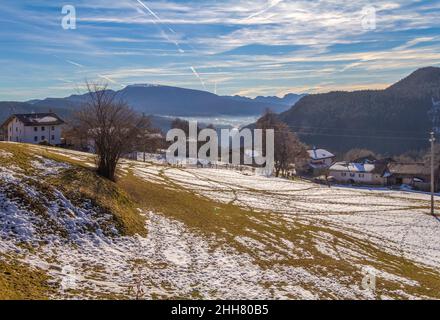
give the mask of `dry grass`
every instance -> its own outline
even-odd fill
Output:
[[[130,200],[126,193],[114,183],[98,176],[93,170],[79,167],[75,167],[70,169],[65,170],[60,174],[47,180],[47,182],[61,191],[74,203],[79,203],[85,199],[91,199],[94,205],[105,211],[113,214],[115,224],[122,235],[131,236],[137,234],[145,237],[147,233],[145,226],[145,218],[140,215],[137,204]]]
[[[83,199],[89,199],[104,212],[112,213],[118,229],[122,235],[131,235],[138,234],[142,236],[146,236],[145,219],[139,214],[137,205],[131,201],[125,192],[119,188],[115,183],[103,178],[99,177],[94,170],[86,166],[83,162],[50,152],[52,148],[39,147],[23,144],[0,143],[0,149],[13,154],[13,157],[0,157],[0,165],[7,167],[15,166],[20,168],[25,175],[32,176],[36,174],[36,170],[32,167],[31,162],[36,154],[52,160],[70,164],[71,168],[61,171],[58,175],[45,177],[36,181],[27,181],[50,197],[50,192],[55,188],[63,192],[67,198],[76,204],[80,203]]]
[[[270,269],[282,266],[300,267],[328,278],[343,279],[348,287],[354,284],[360,284],[364,276],[359,269],[358,265],[368,265],[380,270],[408,279],[416,280],[419,285],[400,284],[382,279],[377,283],[377,295],[385,294],[392,297],[402,297],[397,292],[402,291],[419,296],[440,298],[440,274],[434,270],[422,267],[404,258],[390,254],[366,241],[332,229],[322,225],[303,224],[299,218],[297,222],[285,221],[281,215],[269,212],[256,212],[239,207],[235,205],[216,202],[179,187],[170,181],[167,185],[150,182],[129,174],[120,179],[118,183],[136,203],[146,209],[161,213],[171,218],[181,221],[194,232],[211,237],[215,237],[216,241],[212,243],[213,248],[226,244],[252,257],[255,263],[261,267]],[[326,233],[334,239],[329,244],[332,248],[348,246],[352,250],[362,254],[364,258],[336,259],[319,251],[316,247],[318,233]],[[286,254],[286,250],[280,250],[281,239],[285,239],[291,242],[294,248],[299,248],[309,253],[312,258],[293,258]],[[322,298],[338,298],[311,283],[300,284],[313,292],[319,292]],[[264,249],[253,248],[242,244],[237,241],[237,237],[244,237],[252,239],[264,245]],[[278,259],[267,259],[268,254],[275,255]]]
[[[29,267],[29,266],[12,259],[9,259],[4,256],[0,255],[0,300],[22,300],[47,299],[56,292],[56,288],[50,285],[50,277],[42,270]]]
[[[66,197],[74,204],[79,203],[85,199],[90,199],[94,205],[104,212],[113,213],[114,223],[122,235],[129,235],[139,234],[146,237],[145,220],[139,213],[137,207],[119,187],[114,183],[97,176],[94,171],[88,168],[79,162],[53,154],[41,148],[41,153],[34,152],[37,147],[20,144],[0,143],[0,151],[3,151],[3,156],[0,156],[0,166],[11,169],[31,178],[25,178],[24,183],[32,186],[49,198],[53,196],[52,193],[55,188],[63,192]],[[0,254],[0,300],[11,299],[47,299],[57,295],[57,290],[50,283],[51,278],[44,270],[33,268],[26,264],[19,261],[15,258],[7,257]],[[69,163],[72,167],[61,171],[58,175],[50,176],[38,176],[38,172],[32,167],[31,160],[36,160],[35,155],[40,155],[52,160]],[[47,213],[45,207],[36,199],[30,197],[18,186],[11,185],[6,188],[12,198],[19,198],[23,200],[23,205],[43,216]],[[109,293],[99,296],[104,299],[117,298],[121,297]],[[48,232],[58,232],[48,225]],[[91,293],[85,296],[96,297]],[[13,157],[5,156],[12,153]],[[100,226],[105,230],[106,226]]]
[[[416,281],[417,285],[400,284],[396,281],[378,280],[377,293],[400,298],[399,291],[423,297],[440,298],[440,276],[437,271],[422,267],[402,257],[390,254],[366,241],[335,230],[322,224],[304,224],[300,217],[296,221],[285,220],[283,216],[272,212],[257,212],[231,204],[216,202],[177,185],[168,179],[166,185],[147,181],[133,175],[129,169],[127,174],[121,176],[116,184],[100,178],[82,162],[48,152],[44,152],[43,156],[55,160],[69,163],[74,167],[47,181],[62,190],[73,199],[84,197],[93,199],[102,207],[112,211],[121,229],[128,235],[139,233],[145,236],[144,220],[135,209],[140,208],[153,211],[183,222],[191,231],[216,240],[211,242],[212,248],[228,245],[253,258],[254,262],[262,268],[272,269],[282,266],[300,267],[324,277],[337,279],[348,287],[354,284],[360,284],[363,276],[360,272],[359,265],[368,265],[397,276]],[[344,247],[361,254],[360,258],[340,259],[324,254],[316,248],[316,243],[323,240],[316,236],[320,233],[328,234],[332,239],[328,244],[331,248]],[[311,258],[305,257],[293,258],[285,252],[293,249],[286,247],[282,249],[281,238],[293,243],[293,247],[309,253]],[[21,167],[26,164],[29,156],[25,149],[12,145],[6,148],[19,156],[18,162],[12,163]],[[339,298],[311,283],[300,283],[304,288],[319,294],[321,298]],[[244,237],[249,238],[263,244],[263,249],[244,245],[236,239]],[[277,256],[277,259],[267,259],[268,254]],[[262,285],[274,286],[273,282]],[[193,299],[199,297],[195,291]],[[2,281],[0,276],[0,290]],[[41,284],[41,288],[48,288]]]

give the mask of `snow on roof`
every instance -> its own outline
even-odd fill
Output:
[[[324,149],[311,149],[313,150],[308,150],[309,156],[314,160],[320,160],[324,159],[333,158],[334,156],[333,154],[328,151]]]
[[[366,163],[367,164],[359,163],[358,163],[336,162],[338,163],[336,163],[330,167],[330,170],[336,171],[340,171],[347,172],[345,171],[351,172],[355,172],[366,173],[373,172],[375,168],[375,165]]]
[[[40,118],[36,118],[35,121],[39,123],[47,123],[56,122],[58,119],[52,116],[47,116]]]
[[[28,114],[14,114],[9,117],[3,124],[2,126],[6,126],[7,124],[15,118],[22,122],[25,126],[31,126],[44,124],[45,125],[59,125],[64,124],[64,122],[57,114],[53,113],[32,113]]]

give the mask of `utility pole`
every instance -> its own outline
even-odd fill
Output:
[[[429,142],[430,140],[431,146],[431,214],[434,215],[434,202],[435,184],[435,175],[434,162],[435,164],[434,157],[434,143],[436,140],[434,134],[434,132],[431,132],[431,136]]]

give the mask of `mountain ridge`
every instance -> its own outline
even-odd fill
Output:
[[[147,84],[134,84],[117,91],[110,90],[116,93],[117,97],[124,100],[135,110],[139,112],[161,116],[217,116],[221,115],[232,116],[239,116],[258,115],[268,108],[272,109],[276,112],[281,112],[286,110],[299,100],[303,96],[294,94],[288,95],[282,98],[274,97],[259,97],[255,99],[242,97],[220,96],[206,91],[169,86],[165,85]],[[67,97],[59,98],[48,98],[37,100],[37,99],[24,102],[36,107],[42,107],[54,109],[60,108],[75,109],[79,107],[87,98],[87,94],[80,95],[74,94]]]
[[[432,123],[429,113],[432,107],[432,99],[440,100],[440,68],[432,67],[417,69],[408,76],[383,90],[364,90],[351,92],[337,91],[326,93],[308,95],[301,99],[294,107],[280,114],[280,119],[288,124],[300,137],[303,141],[310,145],[314,145],[341,152],[345,152],[352,148],[367,148],[380,153],[389,154],[403,153],[410,150],[419,150],[427,147],[427,135],[432,129]]]
[[[300,94],[288,93],[282,97],[274,96],[258,96],[254,98],[251,98],[243,96],[238,95],[232,96],[224,96],[234,99],[245,101],[252,101],[264,103],[269,103],[275,105],[279,105],[285,107],[289,107],[285,109],[287,110],[281,110],[284,108],[280,107],[281,111],[286,111],[291,107],[295,105],[301,98],[307,95],[308,94]],[[275,111],[277,110],[272,110]]]

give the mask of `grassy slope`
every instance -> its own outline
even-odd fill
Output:
[[[114,183],[100,177],[91,169],[79,161],[48,152],[44,147],[38,148],[39,152],[35,152],[35,147],[31,146],[15,144],[0,144],[0,149],[14,154],[14,158],[0,158],[0,165],[7,166],[15,165],[24,170],[27,175],[33,175],[35,172],[30,163],[34,155],[39,155],[49,159],[70,164],[71,168],[64,170],[59,174],[55,176],[50,176],[38,182],[40,188],[48,188],[53,187],[61,191],[74,203],[80,201],[84,198],[90,199],[103,210],[110,211],[114,216],[120,231],[124,235],[131,235],[138,234],[146,236],[145,219],[139,215],[136,204],[131,201],[125,192]]]
[[[35,170],[31,165],[32,157],[37,154],[53,160],[69,163],[72,167],[63,171],[58,175],[42,179],[37,182],[30,180],[26,183],[31,183],[40,191],[46,190],[50,192],[54,187],[62,192],[72,203],[79,202],[85,198],[90,199],[104,211],[113,213],[116,224],[122,235],[130,235],[139,234],[146,237],[145,220],[139,213],[136,204],[130,200],[124,191],[115,184],[99,177],[91,170],[78,161],[47,152],[45,148],[38,148],[38,152],[35,152],[35,147],[25,145],[0,143],[0,151],[12,153],[15,157],[0,157],[0,166],[8,167],[15,166],[20,168],[24,174],[31,176],[35,174]],[[37,270],[11,259],[5,259],[0,256],[0,294],[0,299],[43,299],[54,293],[53,288],[48,285],[48,277],[43,270]],[[33,209],[42,209],[36,207]],[[24,197],[27,195],[19,195]]]
[[[301,223],[300,219],[294,223],[284,221],[280,215],[269,212],[264,213],[251,211],[231,204],[218,203],[185,190],[169,181],[166,185],[148,182],[129,174],[119,180],[119,185],[137,202],[145,208],[159,212],[183,222],[194,231],[209,236],[215,235],[218,240],[214,245],[228,244],[242,252],[250,255],[261,268],[273,268],[277,266],[287,266],[300,267],[310,270],[327,277],[332,275],[336,278],[346,278],[346,286],[361,283],[363,276],[352,262],[342,259],[338,260],[321,253],[315,246],[316,235],[320,232],[324,232],[333,236],[331,246],[348,246],[358,252],[363,252],[365,257],[355,262],[361,265],[369,265],[381,270],[409,279],[415,280],[420,284],[415,286],[404,284],[398,285],[394,282],[387,281],[383,279],[378,283],[377,294],[394,295],[389,292],[402,290],[416,295],[440,298],[440,274],[434,270],[419,266],[404,258],[387,253],[378,247],[345,234],[320,225],[310,225]],[[304,249],[312,254],[313,259],[291,259],[277,248],[281,238],[291,241],[295,247]],[[234,237],[247,237],[258,241],[266,245],[265,253],[255,248],[251,249],[236,241]],[[317,287],[312,284],[302,284],[305,288],[315,292],[320,292],[322,298],[337,298]],[[263,258],[267,252],[278,254],[284,259],[270,260]],[[269,235],[273,239],[268,239],[265,235]]]
[[[55,293],[55,289],[50,284],[50,279],[46,273],[43,270],[30,267],[13,259],[0,255],[0,300],[7,300],[40,299],[47,299],[50,295]]]
[[[332,246],[347,246],[365,255],[355,263],[372,265],[379,270],[383,270],[418,282],[420,284],[415,286],[382,280],[378,284],[377,294],[385,293],[389,294],[390,290],[401,290],[418,295],[440,298],[440,277],[438,272],[417,265],[401,257],[392,255],[369,243],[323,226],[302,224],[299,217],[297,222],[287,222],[278,214],[269,212],[259,213],[230,204],[218,203],[177,186],[169,179],[167,185],[146,181],[136,177],[128,170],[128,174],[122,174],[116,185],[103,181],[98,183],[99,179],[87,168],[82,160],[73,160],[66,156],[60,156],[42,148],[41,155],[57,160],[68,162],[76,166],[74,171],[69,171],[52,181],[64,190],[70,191],[80,190],[90,197],[95,197],[102,203],[115,208],[121,222],[126,225],[126,234],[136,233],[143,223],[140,216],[135,211],[136,207],[152,210],[181,221],[193,231],[203,235],[214,236],[217,240],[211,245],[218,246],[225,244],[231,245],[241,252],[248,254],[263,268],[273,268],[279,265],[301,267],[326,276],[333,275],[338,278],[347,278],[346,282],[347,286],[360,283],[363,276],[351,261],[339,260],[323,254],[315,248],[316,233],[323,231],[333,236]],[[313,259],[291,259],[276,247],[279,238],[289,239],[296,247],[305,249],[312,254]],[[234,238],[243,236],[257,240],[266,245],[266,251],[285,257],[276,261],[264,259],[264,252],[243,245]],[[334,298],[330,293],[326,292],[310,283],[302,286],[315,292],[319,292],[322,298]],[[0,149],[9,149],[9,151],[27,153],[22,146],[0,144]],[[114,193],[109,199],[103,196],[102,192]],[[129,208],[127,217],[125,208]],[[116,204],[111,199],[117,199]],[[268,239],[267,235],[273,238]]]

